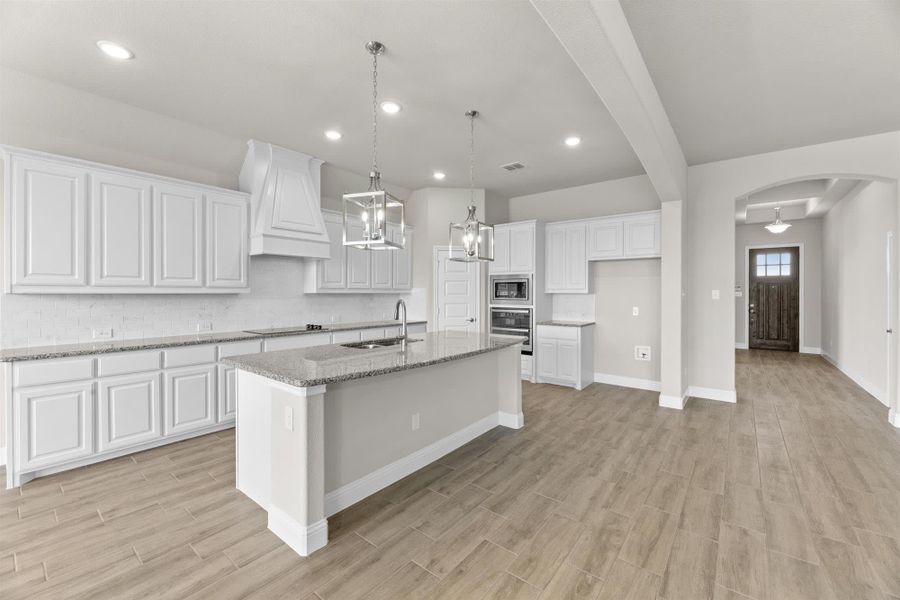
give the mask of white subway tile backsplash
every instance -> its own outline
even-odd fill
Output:
[[[303,293],[303,260],[283,257],[260,256],[251,258],[251,293],[226,295],[39,295],[5,294],[0,299],[0,347],[34,346],[92,341],[92,329],[113,328],[113,339],[131,339],[196,333],[196,322],[211,321],[213,331],[227,331],[251,328],[278,327],[310,323],[330,323],[332,314],[340,321],[380,320],[383,314],[393,315],[394,304],[399,296],[406,300],[410,317],[424,318],[427,313],[425,289],[415,289],[405,294],[382,294],[320,295]]]

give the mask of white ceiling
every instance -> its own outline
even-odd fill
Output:
[[[860,180],[849,178],[836,178],[832,179],[814,179],[797,181],[773,186],[736,200],[735,205],[735,220],[737,224],[769,223],[775,219],[775,208],[781,208],[781,218],[786,221],[817,218],[824,216],[834,205],[860,184]]]
[[[243,140],[253,137],[309,153],[345,169],[367,173],[370,165],[371,60],[363,44],[374,37],[389,48],[379,65],[380,98],[401,102],[404,111],[394,117],[380,116],[379,161],[385,179],[408,188],[468,185],[468,124],[463,112],[472,107],[483,112],[477,126],[478,159],[477,184],[509,197],[644,173],[642,166],[607,110],[530,4],[522,1],[467,2],[197,1],[171,2],[40,2],[0,1],[0,63],[11,68],[185,121],[242,140],[229,155],[236,173],[244,154]],[[136,53],[135,60],[119,64],[101,55],[94,44],[98,39],[118,40]],[[160,140],[134,139],[129,150],[136,153],[161,147]],[[324,140],[323,130],[337,127],[345,136],[338,144]],[[575,150],[563,146],[563,139],[574,132],[585,139]],[[526,169],[511,173],[500,169],[501,163],[524,161]],[[430,177],[435,168],[448,173],[441,184]]]
[[[624,11],[689,164],[700,163],[900,129],[900,2],[873,0],[622,0]]]

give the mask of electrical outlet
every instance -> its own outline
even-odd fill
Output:
[[[212,330],[212,325],[210,321],[197,321],[196,328],[197,332],[206,332]]]
[[[714,289],[711,293],[712,300],[719,300],[720,298],[720,290]]]
[[[635,346],[634,351],[634,356],[635,360],[642,361],[651,361],[651,346]]]
[[[634,306],[632,310],[632,316],[639,316],[639,308],[640,307]]]
[[[289,431],[294,431],[293,414],[293,408],[290,406],[285,406],[285,411],[284,415],[285,423],[285,428]]]
[[[411,419],[411,427],[412,431],[417,431],[420,427],[420,414],[418,413],[413,413]]]
[[[105,339],[112,339],[113,335],[113,328],[99,328],[92,330],[92,339],[98,340]]]

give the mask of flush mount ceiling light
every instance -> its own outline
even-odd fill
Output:
[[[476,216],[475,195],[475,139],[474,126],[475,118],[480,114],[475,110],[470,110],[464,114],[470,119],[470,146],[469,150],[470,168],[470,203],[466,220],[461,223],[451,223],[449,227],[449,260],[458,262],[494,261],[494,226],[479,222]]]
[[[342,198],[343,212],[343,245],[365,250],[402,249],[405,245],[405,223],[403,202],[382,189],[380,175],[377,163],[377,118],[378,114],[377,83],[378,56],[384,53],[385,47],[381,42],[371,41],[366,44],[366,50],[373,56],[372,87],[372,166],[368,191],[355,193],[344,194]]]
[[[398,103],[391,101],[385,101],[381,103],[381,107],[384,112],[390,114],[396,114],[401,111],[401,107]]]
[[[324,135],[328,139],[334,141],[340,140],[342,138],[342,134],[338,131],[334,130],[326,130]]]
[[[783,222],[780,217],[780,207],[775,207],[775,221],[764,226],[770,232],[774,234],[778,234],[782,233],[792,226],[790,223]]]
[[[97,47],[109,57],[119,60],[129,60],[134,58],[133,52],[121,45],[114,42],[103,40],[97,41]]]
[[[435,171],[433,174],[434,179],[439,180],[444,180],[446,176],[447,175],[443,172],[439,171]]]
[[[582,142],[582,138],[578,136],[569,136],[563,141],[567,146],[572,147],[578,146]]]

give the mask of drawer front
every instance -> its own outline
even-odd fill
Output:
[[[538,336],[541,337],[559,340],[565,340],[574,341],[578,339],[579,329],[575,327],[542,326],[541,326],[538,326]]]
[[[234,342],[218,345],[218,352],[219,360],[231,356],[235,356],[247,354],[252,354],[261,352],[262,348],[262,343],[258,340],[249,341]]]
[[[98,451],[103,452],[138,445],[161,437],[160,396],[161,373],[157,372],[144,373],[101,379],[98,385],[98,410],[99,414]]]
[[[211,363],[216,362],[216,346],[212,345],[200,345],[173,349],[164,351],[164,367],[168,368]]]
[[[309,347],[313,346],[330,344],[331,334],[326,332],[321,333],[269,338],[264,341],[264,351],[268,351]]]
[[[21,470],[43,468],[90,456],[93,452],[93,382],[74,383],[22,389],[14,393],[16,438],[18,451],[16,457],[17,467]]]
[[[98,376],[103,377],[157,370],[160,369],[160,353],[157,349],[150,351],[121,353],[101,356],[98,359]]]
[[[64,382],[68,382],[94,378],[94,357],[79,357],[77,358],[34,361],[15,363],[13,367],[14,381],[13,386],[17,387]]]

